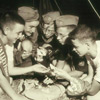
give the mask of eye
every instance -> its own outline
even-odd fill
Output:
[[[30,26],[30,28],[35,28],[35,26]]]

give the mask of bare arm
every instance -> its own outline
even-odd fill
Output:
[[[56,67],[62,69],[64,66],[64,62],[66,61],[62,60],[58,60],[57,65],[56,63]]]
[[[54,75],[58,78],[62,79],[66,79],[67,81],[71,81],[72,78],[69,74],[69,73],[59,68],[57,68],[51,64],[50,66],[53,71],[54,71]]]
[[[83,73],[82,71],[72,70],[74,71],[69,72],[69,76],[70,75],[73,77],[80,77],[84,74]]]
[[[14,94],[15,96],[16,94],[11,87],[9,83],[2,73],[0,69],[0,85],[1,87],[9,96],[13,98]],[[10,91],[10,92],[9,93],[9,91]]]
[[[62,69],[67,72],[71,72],[71,68],[69,64],[65,61],[63,60],[59,60],[57,63],[56,67]]]
[[[31,72],[37,72],[42,73],[46,73],[50,70],[48,69],[44,66],[40,64],[37,64],[30,66],[22,68],[24,67],[18,67],[14,66],[14,65],[13,61],[9,61],[8,64],[8,68],[9,74],[10,76],[19,75],[25,74]]]
[[[23,96],[20,95],[16,93],[15,92],[10,85],[8,81],[2,73],[1,69],[0,72],[0,86],[8,95],[9,96],[13,99],[11,100],[29,100]]]
[[[91,83],[93,78],[94,73],[91,63],[90,65],[90,61],[87,61],[88,65],[88,74],[86,78],[84,78],[84,80],[89,82],[90,83]]]
[[[75,77],[81,77],[83,74],[83,72],[75,70],[73,70],[72,72],[71,67],[67,62],[60,60],[59,60],[56,67],[62,69],[67,72],[68,72],[70,76]]]

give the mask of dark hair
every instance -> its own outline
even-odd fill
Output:
[[[13,11],[8,11],[10,12],[6,12],[3,14],[2,15],[0,19],[0,26],[2,29],[6,26],[12,28],[15,23],[19,23],[20,24],[25,25],[25,22],[22,17],[17,14],[17,13]]]
[[[69,35],[69,37],[72,41],[72,39],[77,39],[83,41],[87,39],[91,39],[93,41],[97,40],[96,39],[97,33],[96,29],[88,27],[89,26],[82,24],[84,25],[78,25],[76,29],[72,31]]]

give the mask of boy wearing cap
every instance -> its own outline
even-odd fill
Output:
[[[39,14],[38,11],[35,8],[32,8],[32,7],[26,7],[26,6],[23,6],[18,8],[18,13],[25,20],[25,28],[24,28],[24,32],[26,33],[24,34],[26,37],[29,37],[32,38],[34,41],[31,41],[35,43],[38,35],[38,33],[36,33],[37,32],[37,26],[39,25],[39,22],[38,19],[39,19]],[[33,36],[33,37],[32,37]],[[34,39],[33,38],[34,38]]]
[[[25,26],[23,34],[20,36],[20,41],[19,39],[16,43],[16,45],[19,45],[16,47],[19,51],[20,49],[21,40],[24,40],[25,38],[30,40],[31,42],[32,40],[33,46],[34,51],[36,49],[38,45],[37,46],[38,32],[37,27],[39,24],[39,19],[38,21],[39,17],[39,13],[38,12],[35,8],[24,6],[18,8],[18,13],[25,21]],[[27,53],[26,55],[25,51],[22,56],[23,60],[25,58],[27,58],[27,56],[31,55]]]
[[[75,52],[72,51],[72,47],[69,42],[68,40],[68,36],[70,33],[71,32],[76,28],[78,24],[79,18],[78,16],[70,15],[63,15],[59,17],[56,19],[56,28],[57,34],[56,32],[57,39],[62,45],[60,48],[59,58],[58,58],[59,60],[57,64],[57,67],[62,69],[68,72],[70,72],[68,73],[72,76],[80,77],[85,71],[85,73],[87,72],[87,68],[85,68],[83,67],[88,65],[87,64],[84,56],[83,58],[82,58],[78,56]],[[77,70],[72,71],[70,70],[73,70],[73,66],[74,68],[75,66],[74,70],[75,69]]]
[[[52,50],[52,61],[54,61],[54,58],[55,60],[57,56],[56,55],[57,50],[60,44],[59,43],[56,38],[55,33],[56,33],[55,30],[55,20],[60,16],[60,12],[58,11],[53,11],[49,12],[43,15],[42,16],[41,30],[41,34],[39,34],[38,43],[40,44],[38,45],[49,44],[51,45],[53,49]]]
[[[54,12],[49,12],[43,15],[42,16],[42,20],[43,20],[41,24],[42,33],[41,31],[42,34],[39,34],[39,39],[38,40],[40,44],[42,41],[42,44],[46,43],[50,44],[53,48],[56,48],[58,43],[58,42],[55,36],[55,26],[54,22],[60,15],[61,14],[57,11],[52,11]]]

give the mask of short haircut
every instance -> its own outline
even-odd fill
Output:
[[[21,44],[21,47],[22,51],[25,47],[27,48],[31,46],[33,47],[33,46],[32,42],[28,39],[24,39],[26,40],[23,40]]]
[[[25,22],[22,17],[17,14],[17,13],[13,11],[8,11],[10,12],[7,12],[3,14],[2,15],[0,19],[0,25],[3,30],[5,26],[12,28],[13,28],[13,25],[17,23],[20,24],[25,25]]]
[[[64,25],[66,26],[61,26],[64,27],[65,27],[71,32],[78,26],[74,25]],[[56,32],[57,28],[61,28],[59,27],[57,27],[54,21],[54,27]]]
[[[92,41],[95,41],[96,39],[97,33],[96,29],[92,28],[88,27],[90,26],[84,25],[78,25],[76,29],[72,31],[69,35],[69,38],[72,40],[77,39],[81,41],[83,41],[89,39]]]

